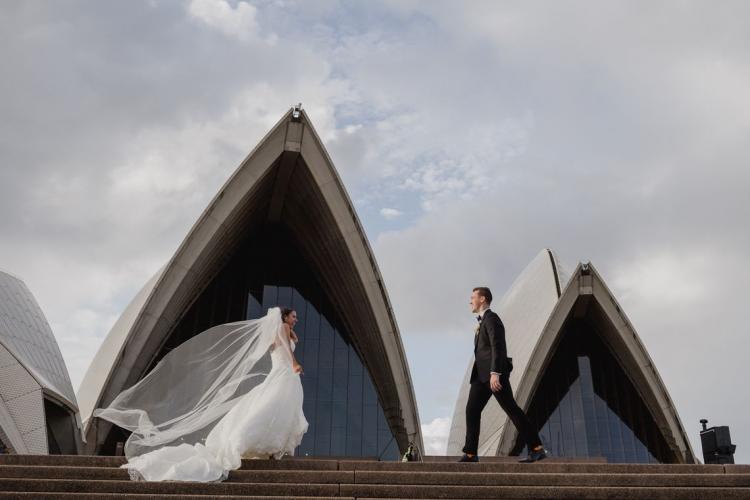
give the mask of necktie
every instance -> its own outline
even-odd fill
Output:
[[[481,322],[482,318],[482,316],[481,315],[477,315],[476,319],[477,319],[478,322]]]

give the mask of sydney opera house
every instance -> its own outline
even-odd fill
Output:
[[[401,339],[385,287],[360,221],[326,150],[303,110],[291,109],[244,160],[202,214],[171,259],[138,293],[109,333],[86,374],[78,394],[88,453],[111,455],[126,437],[120,429],[89,416],[95,408],[106,406],[118,393],[144,377],[166,352],[198,333],[217,324],[258,317],[272,306],[291,306],[298,312],[300,341],[296,354],[303,366],[304,412],[311,425],[296,455],[307,456],[362,456],[396,459],[412,442],[420,450],[422,446],[416,402]]]
[[[166,353],[201,331],[218,324],[262,316],[270,306],[291,306],[298,312],[300,341],[296,353],[303,366],[304,412],[311,426],[295,455],[397,458],[411,444],[423,451],[419,417],[407,360],[388,294],[366,235],[332,161],[304,111],[294,107],[276,124],[232,174],[184,238],[176,252],[131,301],[104,340],[83,379],[76,398],[54,337],[33,297],[19,279],[0,274],[0,452],[117,454],[128,434],[106,421],[92,417],[93,409],[107,406],[117,394],[142,379]],[[639,337],[593,265],[583,263],[567,276],[553,253],[545,249],[533,260],[494,308],[503,319],[514,366],[511,379],[518,401],[538,427],[546,447],[556,456],[603,457],[612,462],[694,462],[692,450],[672,401]],[[483,412],[480,451],[481,455],[508,455],[523,452],[515,429],[492,400]],[[469,387],[466,382],[460,387],[447,453],[459,455],[465,431],[463,412]]]

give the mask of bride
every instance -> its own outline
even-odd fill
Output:
[[[293,329],[297,321],[295,310],[270,308],[266,316],[258,319],[220,325],[209,329],[188,340],[164,356],[148,375],[132,387],[119,394],[107,408],[96,409],[92,414],[133,432],[124,446],[128,462],[122,466],[128,469],[133,480],[221,481],[227,478],[229,471],[240,468],[242,458],[280,458],[285,454],[293,454],[309,425],[302,412],[303,394],[300,375],[303,371],[293,354],[298,338]]]

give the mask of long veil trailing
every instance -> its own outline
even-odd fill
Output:
[[[183,343],[165,355],[147,376],[133,386],[119,394],[107,408],[95,409],[93,416],[105,419],[132,432],[125,445],[125,454],[129,460],[168,446],[192,445],[196,449],[202,449],[210,432],[219,419],[232,409],[244,395],[262,383],[271,371],[272,365],[270,352],[276,346],[284,346],[278,352],[283,363],[292,366],[292,354],[282,324],[280,308],[271,308],[264,318],[219,325],[205,331]]]

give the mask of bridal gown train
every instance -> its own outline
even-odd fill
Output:
[[[240,468],[242,458],[267,458],[272,455],[279,459],[285,454],[292,454],[309,427],[302,410],[303,390],[299,374],[295,373],[284,348],[278,344],[271,352],[272,367],[264,381],[245,394],[216,424],[205,439],[205,445],[201,443],[166,446],[133,458],[122,467],[129,469],[131,478],[153,481],[169,480],[206,482],[225,480],[230,470]],[[295,342],[289,342],[292,352],[295,347]]]

